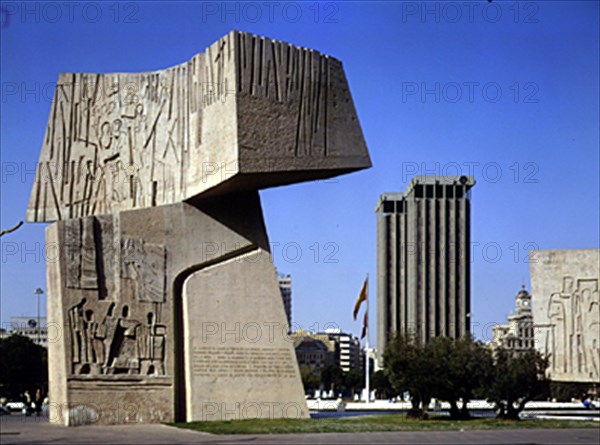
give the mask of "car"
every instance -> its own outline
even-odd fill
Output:
[[[22,411],[25,407],[25,403],[21,402],[9,402],[4,406],[10,411]]]

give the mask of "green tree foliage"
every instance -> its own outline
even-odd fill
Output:
[[[36,344],[30,338],[19,335],[12,335],[8,337],[0,340],[0,394],[12,400],[17,400],[22,393],[27,390],[34,395],[37,388],[44,390],[47,386],[48,377],[47,360],[47,352],[45,348]]]
[[[550,397],[557,400],[559,402],[571,402],[572,399],[583,400],[589,395],[594,392],[594,384],[590,383],[555,382],[550,382]]]
[[[504,350],[499,351],[495,357],[485,345],[468,336],[458,339],[439,337],[433,339],[423,346],[416,343],[411,337],[397,336],[389,342],[384,355],[385,373],[394,391],[398,394],[406,391],[410,392],[412,405],[411,416],[423,418],[427,415],[426,411],[431,398],[434,397],[450,403],[450,414],[453,419],[465,419],[470,417],[466,404],[477,395],[481,394],[498,405],[500,418],[516,419],[528,401],[548,395],[548,382],[543,378],[548,363],[539,353],[532,351],[518,356]],[[462,409],[458,408],[462,400]]]
[[[300,369],[301,378],[304,386],[305,393],[318,389],[320,385],[320,379],[315,373],[312,367],[305,366],[301,366]]]
[[[383,355],[385,366],[385,372],[394,390],[399,394],[408,391],[411,395],[412,410],[408,413],[410,417],[423,418],[427,417],[426,411],[432,397],[433,384],[435,376],[433,372],[434,364],[428,349],[420,347],[413,337],[409,337],[397,335],[389,341]]]
[[[356,370],[351,370],[344,375],[344,382],[346,389],[350,392],[350,396],[356,393],[356,392],[364,387],[365,380],[364,373],[360,371]]]
[[[514,420],[518,420],[519,414],[524,408],[526,403],[533,400],[546,398],[549,393],[549,383],[545,377],[545,372],[548,366],[548,360],[536,351],[531,351],[521,355],[515,355],[507,350],[496,351],[491,382],[487,388],[486,395],[488,400],[496,403],[499,410],[498,417]]]
[[[386,399],[392,397],[394,393],[393,389],[386,374],[382,369],[378,371],[374,372],[371,378],[371,384],[373,388],[376,392],[378,398]]]
[[[438,337],[431,340],[425,348],[431,358],[432,369],[429,371],[434,374],[432,391],[434,396],[450,403],[450,414],[452,419],[466,419],[470,417],[467,407],[468,402],[473,398],[475,391],[488,383],[491,375],[493,360],[490,351],[482,344],[473,340],[471,336],[466,336],[456,340],[448,337]],[[461,411],[457,408],[459,399],[463,402]]]
[[[338,367],[334,365],[328,365],[322,370],[321,375],[321,382],[324,389],[328,391],[332,390],[337,393],[340,390],[344,383],[344,378],[343,371]]]

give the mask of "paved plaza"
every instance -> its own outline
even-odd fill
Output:
[[[5,444],[25,443],[30,444],[154,444],[268,444],[499,444],[600,444],[600,428],[564,429],[485,430],[479,431],[435,431],[371,433],[338,433],[271,435],[216,435],[198,432],[161,425],[134,425],[66,427],[48,423],[46,418],[27,417],[17,414],[0,417],[0,443]]]

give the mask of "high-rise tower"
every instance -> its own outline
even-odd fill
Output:
[[[377,221],[377,319],[378,350],[383,354],[388,338],[395,333],[413,334],[421,344],[433,337],[440,336],[459,337],[469,332],[470,314],[470,191],[476,181],[470,176],[418,176],[413,179],[404,193],[383,193],[376,207]]]
[[[292,319],[292,279],[290,275],[278,274],[278,281],[279,287],[283,302],[286,315],[287,323],[291,327]]]

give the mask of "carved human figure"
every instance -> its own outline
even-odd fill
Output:
[[[108,373],[107,370],[110,365],[111,359],[111,347],[114,338],[116,326],[116,319],[114,316],[115,303],[111,303],[98,331],[98,338],[102,339],[104,356],[103,357],[103,373]]]
[[[94,339],[95,333],[97,329],[97,324],[94,320],[93,310],[89,309],[84,311],[85,331],[85,337],[86,351],[87,355],[85,361],[87,363],[95,363]]]
[[[154,313],[150,312],[147,315],[147,325],[141,325],[137,327],[138,334],[137,336],[138,348],[141,366],[141,373],[145,375],[164,375],[164,343],[166,327],[155,322]]]
[[[587,367],[584,328],[584,306],[583,295],[578,288],[572,295],[573,325],[573,336],[575,343],[574,348],[575,346],[577,372],[580,373],[585,372]]]
[[[94,365],[92,373],[96,374],[100,373],[100,366],[104,359],[104,354],[103,333],[101,327],[94,317],[94,314],[92,310],[85,310],[86,332],[86,349],[88,353],[87,362]]]
[[[567,371],[567,324],[565,307],[560,294],[559,293],[555,293],[550,296],[548,307],[548,316],[551,326],[550,337],[551,335],[550,347],[552,358],[552,368],[554,372],[559,365],[558,361],[560,356],[564,373]]]
[[[138,353],[138,357],[142,360],[146,360],[151,358],[150,347],[151,331],[153,324],[153,313],[151,312],[147,314],[147,325],[141,324],[136,327],[136,345]],[[143,372],[143,365],[142,363],[142,374]]]
[[[591,377],[598,382],[600,375],[600,346],[597,338],[593,338],[590,344],[589,354],[590,358],[589,371],[589,377]],[[600,324],[595,324],[595,326],[589,326],[595,330],[590,332],[594,332],[598,333],[600,328]]]
[[[586,342],[587,348],[587,355],[589,358],[588,371],[588,375],[598,381],[600,378],[600,346],[597,337],[600,332],[600,298],[598,288],[598,281],[596,279],[592,289],[587,289],[583,291],[584,297],[584,302],[586,309],[585,314],[586,332],[592,333],[592,338]]]
[[[114,338],[111,347],[111,351],[112,361],[109,365],[112,373],[120,374],[125,373],[132,374],[139,373],[139,361],[136,337],[137,328],[140,324],[138,321],[129,319],[129,307],[125,304],[122,309],[122,316],[117,320]]]
[[[165,359],[165,339],[166,325],[155,325],[153,329],[151,348],[152,346],[152,363],[154,367],[154,373],[160,375],[165,375],[164,357]]]
[[[81,364],[87,356],[85,337],[85,323],[83,313],[83,308],[87,301],[85,297],[80,302],[70,308],[68,312],[69,322],[69,326],[71,334],[72,344],[72,364]]]

